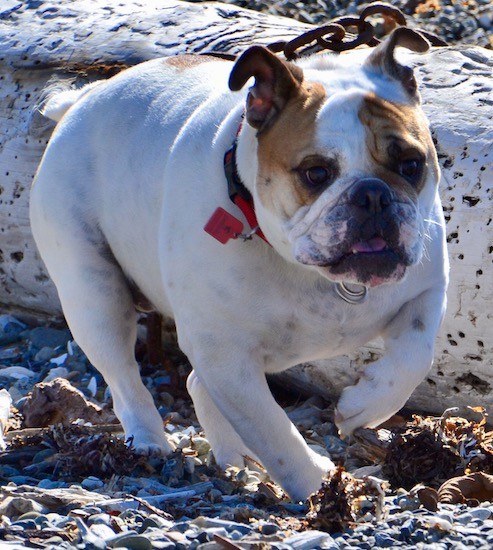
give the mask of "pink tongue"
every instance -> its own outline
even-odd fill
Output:
[[[386,248],[387,244],[385,240],[379,237],[376,237],[364,242],[359,242],[353,245],[350,251],[354,253],[377,252],[381,251]]]

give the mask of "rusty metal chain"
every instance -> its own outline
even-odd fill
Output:
[[[407,26],[406,17],[400,9],[385,2],[373,2],[365,7],[358,17],[348,16],[338,17],[332,20],[328,24],[308,31],[289,41],[281,41],[270,44],[267,48],[276,53],[283,53],[288,61],[324,50],[339,52],[350,50],[364,44],[371,47],[378,45],[380,41],[375,35],[375,27],[367,18],[377,15],[383,16],[385,26],[390,30],[398,26]],[[418,29],[430,42],[434,46],[447,46],[446,42],[434,34]]]

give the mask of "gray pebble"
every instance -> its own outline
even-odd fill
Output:
[[[403,496],[398,498],[396,504],[403,510],[407,510],[412,511],[416,510],[420,507],[420,503],[418,499],[406,496]]]
[[[119,533],[110,538],[105,541],[109,548],[123,548],[127,545],[125,543],[129,544],[128,548],[131,548],[130,543],[134,542],[138,544],[142,542],[142,540],[146,541],[151,544],[150,540],[146,537],[137,533],[137,531],[130,530],[123,533]],[[151,548],[151,546],[147,546],[147,548]],[[144,548],[144,546],[141,547]]]
[[[491,510],[487,508],[478,507],[476,508],[471,508],[469,512],[469,513],[473,518],[478,519],[482,521],[487,520],[491,518],[492,514]]]
[[[481,27],[486,30],[489,30],[493,25],[493,15],[491,14],[487,14],[485,13],[478,18],[478,22]]]
[[[109,514],[105,513],[97,513],[99,514],[94,514],[90,516],[87,520],[87,524],[90,526],[97,524],[102,524],[109,525],[111,521],[112,517]]]
[[[68,341],[72,338],[69,330],[60,330],[52,328],[42,327],[36,327],[29,332],[29,339],[32,346],[40,350],[45,347],[56,348],[63,346],[64,348]]]
[[[55,489],[65,487],[68,485],[65,482],[52,480],[45,478],[40,481],[37,485],[39,488],[46,489]]]
[[[176,546],[174,542],[167,540],[160,539],[158,540],[152,540],[152,547],[153,549],[164,550],[169,550],[176,549]],[[216,550],[217,550],[217,546],[216,545]]]
[[[98,523],[90,526],[90,531],[99,538],[103,539],[105,541],[112,538],[116,535],[109,525],[102,523]]]
[[[93,491],[100,488],[104,486],[104,482],[103,482],[98,478],[94,476],[89,476],[89,477],[82,480],[81,485],[84,489],[91,491]]]
[[[53,348],[46,346],[44,346],[37,352],[34,358],[35,362],[46,362],[48,361],[57,355],[57,353]]]
[[[192,524],[198,527],[205,528],[212,528],[223,527],[228,531],[237,530],[244,534],[248,534],[252,531],[252,527],[238,522],[224,520],[216,518],[210,518],[201,516],[193,520]]]
[[[272,523],[263,523],[260,527],[260,532],[264,535],[272,535],[278,532],[279,528],[276,524]]]
[[[415,531],[413,538],[413,542],[425,542],[427,539],[427,532],[423,529],[420,528]]]
[[[45,461],[47,458],[51,457],[56,453],[55,449],[49,448],[48,449],[44,449],[36,453],[33,458],[32,461],[33,464],[38,464]]]
[[[25,519],[23,520],[19,520],[12,522],[11,526],[14,526],[19,527],[26,530],[29,529],[34,529],[34,531],[38,527],[36,523],[33,519]]]
[[[320,531],[312,530],[296,534],[286,538],[283,542],[291,547],[295,550],[312,550],[316,547],[335,542],[330,534]]]
[[[107,544],[112,548],[127,548],[130,550],[152,550],[152,542],[148,538],[143,535],[126,535],[117,540],[113,545]]]
[[[229,538],[231,538],[233,540],[239,540],[245,535],[239,531],[235,529],[229,532]]]
[[[5,477],[10,478],[10,477],[19,475],[19,470],[9,465],[1,465],[0,468],[0,472],[3,477]]]
[[[375,542],[377,546],[384,548],[390,548],[395,546],[396,544],[396,539],[388,533],[386,532],[378,532],[376,533],[375,534]]]
[[[153,549],[164,550],[168,550],[175,549],[176,547],[175,543],[170,541],[171,540],[158,539],[160,540],[153,540],[152,543],[152,547]],[[216,550],[217,550],[217,546],[216,545]]]
[[[468,512],[466,512],[457,516],[455,520],[459,523],[463,525],[467,525],[472,519],[473,516]]]
[[[400,529],[400,536],[401,540],[409,541],[416,528],[418,523],[416,518],[412,517],[411,518],[406,520],[402,525]]]
[[[452,512],[442,511],[435,515],[437,516],[437,517],[445,520],[452,524],[453,524],[455,520],[454,516]]]

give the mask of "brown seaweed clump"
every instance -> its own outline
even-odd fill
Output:
[[[317,529],[330,533],[342,532],[349,526],[369,513],[378,519],[383,515],[385,490],[385,482],[369,476],[363,479],[357,479],[345,470],[341,465],[334,470],[328,473],[327,480],[323,482],[320,490],[309,497],[308,501],[310,509],[306,517],[308,528]]]
[[[393,486],[409,489],[421,482],[436,488],[452,477],[479,471],[493,474],[493,431],[486,431],[487,415],[483,407],[474,407],[472,411],[481,414],[481,421],[471,421],[461,417],[455,417],[451,415],[456,410],[450,409],[440,417],[424,417],[414,414],[413,421],[394,429],[391,438],[383,465],[383,473]]]

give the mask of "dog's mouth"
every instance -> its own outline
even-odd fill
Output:
[[[365,241],[361,241],[354,244],[350,247],[350,251],[347,255],[367,254],[376,253],[380,253],[385,251],[389,249],[388,245],[386,240],[381,237],[375,237]]]
[[[376,236],[367,240],[355,242],[347,247],[345,252],[336,259],[329,262],[324,266],[330,278],[345,280],[362,284],[372,287],[377,286],[386,282],[400,280],[404,275],[408,263],[402,250],[394,246],[382,237]]]
[[[345,249],[337,258],[332,260],[326,264],[329,267],[336,267],[343,263],[349,262],[354,262],[373,260],[378,262],[379,258],[384,258],[392,255],[396,257],[400,257],[400,255],[392,245],[385,239],[379,236],[376,236],[367,240],[357,241],[349,245]]]

